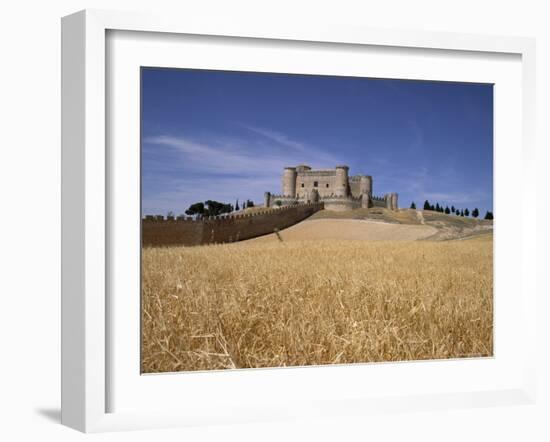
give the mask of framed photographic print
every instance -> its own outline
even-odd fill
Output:
[[[534,394],[533,338],[536,294],[530,261],[534,247],[534,197],[528,190],[533,182],[534,44],[530,39],[310,26],[299,28],[232,23],[220,24],[104,11],[85,11],[63,18],[63,133],[62,422],[85,432],[360,414],[381,410],[479,406],[531,402]],[[518,206],[518,217],[505,215]]]

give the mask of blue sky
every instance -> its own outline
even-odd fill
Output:
[[[372,174],[374,195],[398,192],[400,207],[408,207],[413,200],[420,209],[425,199],[462,208],[479,208],[483,214],[493,206],[493,85],[439,82],[194,70],[142,68],[142,214],[183,213],[192,203],[209,199],[232,203],[249,199],[262,204],[264,191],[280,193],[282,167],[305,163],[315,168],[331,168],[338,164],[348,164],[351,174]]]

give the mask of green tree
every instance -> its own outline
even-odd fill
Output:
[[[247,200],[246,204],[247,208],[255,207],[254,206],[254,202],[251,200]]]
[[[438,213],[440,211],[440,207],[438,203],[436,203],[435,211],[436,210]]]
[[[234,209],[232,205],[212,200],[208,200],[204,202],[198,202],[191,205],[185,212],[185,214],[190,215],[195,215],[200,218],[207,216],[216,216],[221,215],[227,213],[231,213]]]
[[[414,202],[412,202],[410,208],[411,209],[416,209],[416,206]]]
[[[478,208],[474,208],[474,210],[472,211],[472,215],[475,219],[476,218],[479,216],[479,212]]]
[[[431,210],[431,208],[430,204],[428,200],[426,200],[424,204],[424,210]]]
[[[465,216],[469,216],[470,214],[469,209],[466,208],[464,211]]]
[[[207,208],[205,211],[205,215],[210,216],[217,216],[226,213],[230,213],[234,207],[230,204],[222,203],[217,201],[211,200],[206,200],[205,204]]]
[[[446,206],[445,209],[445,214],[450,214],[451,212],[448,206]]]
[[[460,212],[460,216],[464,217],[464,210],[461,210]]]
[[[451,206],[451,212],[454,213],[455,213],[456,210],[454,206]]]
[[[235,206],[235,210],[238,210],[236,211],[240,210],[238,199],[237,198]]]
[[[281,207],[282,203],[282,201],[280,200],[276,200],[274,203],[276,206]]]
[[[484,219],[488,220],[492,220],[494,219],[493,214],[491,211],[487,211],[485,216]]]
[[[190,215],[195,215],[199,217],[202,217],[205,213],[205,206],[203,202],[199,202],[192,204],[185,212],[185,214]]]

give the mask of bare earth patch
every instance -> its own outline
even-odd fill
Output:
[[[425,225],[395,224],[371,220],[349,219],[309,219],[283,230],[279,233],[283,241],[304,241],[329,239],[340,240],[390,240],[397,241],[422,239],[437,234],[437,229],[433,227]],[[270,234],[250,240],[250,242],[267,242],[278,241],[278,237],[274,234]]]

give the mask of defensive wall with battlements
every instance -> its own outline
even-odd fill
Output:
[[[169,246],[182,245],[189,246],[233,242],[248,239],[268,234],[291,226],[307,218],[323,208],[323,202],[314,202],[283,206],[279,208],[270,208],[250,214],[241,214],[211,217],[198,220],[188,217],[181,217],[147,216],[142,219],[142,246]]]

